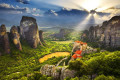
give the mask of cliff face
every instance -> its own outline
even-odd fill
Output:
[[[6,29],[5,25],[1,25],[0,30],[0,46],[4,49],[5,53],[10,53],[10,48],[8,35],[6,31]]]
[[[49,36],[52,36],[54,38],[58,39],[56,40],[63,39],[61,40],[66,40],[67,35],[68,35],[73,32],[73,29],[60,29],[59,33],[56,33]]]
[[[8,32],[7,34],[6,29],[6,28],[4,24],[0,26],[0,48],[4,48],[3,49],[2,53],[0,53],[1,56],[3,52],[4,53],[10,53],[10,46],[9,37],[10,39],[16,47],[18,49],[21,51],[22,50],[22,46],[20,40],[21,39],[23,39],[27,41],[29,45],[33,48],[37,48],[38,43],[39,44],[43,45],[42,44],[41,42],[45,43],[42,35],[43,31],[40,31],[39,33],[38,27],[36,21],[37,20],[31,17],[23,16],[21,22],[20,21],[20,26],[15,27],[17,26],[15,26],[11,27],[10,32],[10,33]],[[9,33],[11,35],[8,37]]]
[[[37,48],[37,45],[40,44],[42,45],[41,41],[40,41],[38,27],[36,21],[37,20],[31,17],[23,16],[21,21],[20,24],[20,33],[22,38],[25,39],[32,48]]]
[[[18,30],[16,26],[13,26],[10,31],[11,36],[10,36],[13,42],[17,49],[19,49],[21,52],[22,49],[20,41],[20,36],[18,32]]]
[[[67,69],[66,67],[56,67],[55,65],[51,65],[45,64],[47,65],[42,66],[40,70],[41,74],[53,77],[54,79],[55,80],[63,80],[67,77],[73,78],[74,76],[75,78],[76,71]]]
[[[96,41],[94,42],[99,42],[100,44],[105,46],[108,47],[120,47],[120,16],[116,16],[114,17],[108,21],[104,22],[103,22],[102,26],[98,26],[92,27],[94,26],[90,27],[90,28],[88,32],[89,33],[84,32],[81,38],[82,39],[84,40],[87,36],[88,40],[88,41],[92,42]]]

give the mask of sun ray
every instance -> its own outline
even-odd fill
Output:
[[[79,23],[75,29],[76,30],[78,30],[85,29],[87,24],[89,21],[92,15],[93,14],[89,14],[83,21]]]
[[[95,24],[99,24],[102,23],[102,20],[100,16],[98,16],[100,15],[96,13],[94,14]]]
[[[98,24],[99,22],[99,18],[100,16],[96,13],[94,14],[95,24]]]

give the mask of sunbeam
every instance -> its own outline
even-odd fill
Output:
[[[95,24],[99,24],[101,20],[100,21],[100,17],[96,12],[93,16],[95,20]]]
[[[92,14],[89,14],[83,21],[79,23],[75,29],[76,30],[80,30],[83,29],[81,30],[85,29],[87,24],[91,18]]]
[[[40,1],[55,5],[62,7],[73,9],[79,9],[79,10],[83,9],[88,11],[89,13],[90,11],[91,10],[98,8],[97,9],[96,11],[101,12],[104,10],[105,10],[111,7],[115,7],[120,4],[120,0],[43,0],[45,1],[40,0],[36,0],[38,4],[39,2]]]

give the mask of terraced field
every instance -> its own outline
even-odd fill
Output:
[[[50,58],[57,57],[65,56],[69,56],[71,54],[68,52],[56,52],[54,53],[53,53],[46,55],[38,60],[40,61],[38,62],[42,63]]]

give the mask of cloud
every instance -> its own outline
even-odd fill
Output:
[[[29,4],[29,1],[31,0],[16,0],[16,2],[19,2],[25,4]]]
[[[34,14],[34,13],[31,15],[39,17],[37,16],[44,16],[41,14],[36,14],[38,13]]]
[[[13,6],[5,3],[1,3],[3,4],[0,4],[0,7],[7,8],[15,8]]]
[[[4,3],[1,3],[0,6],[0,13],[12,13],[16,14],[26,12],[26,8],[21,8],[18,6],[15,7],[12,5]]]
[[[32,14],[34,16],[43,16],[44,11],[41,10],[36,8],[28,8],[27,6],[26,11],[26,13]]]
[[[1,3],[0,6],[0,13],[4,13],[13,14],[30,14],[34,16],[42,16],[44,12],[44,11],[41,10],[36,8],[23,7],[17,6],[19,5],[14,6],[9,4],[3,3]]]
[[[40,11],[42,10],[36,8],[32,8],[31,10],[31,14],[34,16],[43,16],[44,11]]]
[[[53,15],[58,16],[58,14],[53,10],[49,10],[49,13]]]
[[[97,8],[98,10],[99,11],[107,9],[111,7],[113,7],[119,5],[120,5],[120,0],[36,0],[37,2],[41,2],[39,1],[43,2],[55,5],[67,8],[76,9],[81,9],[79,10],[84,9],[90,11],[90,10],[95,9]]]
[[[102,20],[108,20],[112,18],[114,16],[120,16],[120,9],[110,9],[103,11],[106,13],[112,13],[110,15],[101,17]]]

